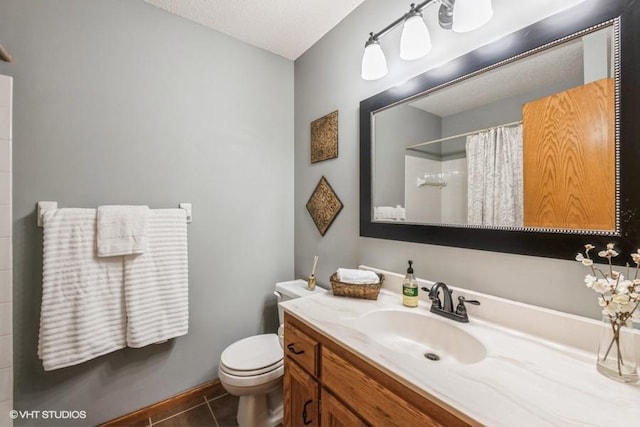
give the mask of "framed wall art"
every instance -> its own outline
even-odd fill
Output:
[[[308,211],[315,224],[322,236],[323,236],[344,206],[324,176],[322,176],[306,205]]]
[[[338,157],[338,112],[337,110],[311,122],[311,164]]]

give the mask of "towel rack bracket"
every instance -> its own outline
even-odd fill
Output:
[[[187,223],[191,223],[192,221],[192,204],[190,203],[179,203],[179,208],[184,209],[186,212],[186,221]]]
[[[38,227],[42,227],[43,225],[42,221],[42,217],[45,211],[54,209],[53,210],[57,209],[58,205],[58,203],[54,201],[40,201],[38,202],[37,203],[37,225]]]

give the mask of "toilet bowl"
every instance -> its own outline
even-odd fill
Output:
[[[282,382],[284,371],[284,356],[282,348],[283,332],[282,324],[277,334],[265,334],[253,336],[239,340],[226,348],[221,354],[218,370],[218,377],[224,389],[229,393],[239,397],[239,403],[236,419],[240,427],[272,427],[282,423],[283,415]],[[275,293],[279,303],[286,300],[312,295],[326,291],[318,286],[313,290],[308,290],[306,281],[302,280],[277,283]],[[279,318],[281,325],[283,320],[283,312],[279,306]]]
[[[264,334],[246,338],[234,343],[225,349],[221,356],[218,372],[219,379],[226,391],[233,395],[240,397],[237,418],[239,426],[274,426],[282,422],[282,378],[284,371],[283,352],[277,334]]]

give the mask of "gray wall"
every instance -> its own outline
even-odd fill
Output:
[[[402,104],[375,114],[375,164],[374,168],[375,172],[373,202],[375,206],[388,206],[405,205],[405,181],[404,176],[406,147],[441,137],[441,118],[436,115],[429,113],[406,104]]]
[[[173,15],[138,0],[3,0],[0,4],[0,41],[13,55],[14,63],[0,63],[0,73],[15,77],[14,156],[14,272],[15,407],[25,410],[87,410],[88,418],[79,424],[91,426],[160,400],[215,378],[221,351],[233,341],[252,334],[276,330],[277,314],[272,290],[276,281],[293,279],[293,151],[293,63]],[[176,207],[179,202],[193,202],[195,220],[189,225],[190,333],[164,344],[137,349],[125,349],[73,367],[45,373],[36,354],[41,293],[42,230],[36,227],[34,208],[38,200],[56,200],[63,207],[95,207],[102,204],[147,204],[154,208]]]
[[[308,275],[313,255],[319,254],[318,281],[327,287],[329,276],[339,267],[354,267],[362,263],[398,272],[404,272],[407,259],[414,259],[417,276],[542,306],[599,318],[599,309],[594,293],[583,285],[584,268],[574,261],[560,260],[359,237],[359,102],[381,91],[395,86],[427,69],[467,51],[470,45],[487,43],[492,38],[483,30],[467,34],[431,33],[435,49],[427,57],[413,61],[400,61],[398,49],[399,29],[384,38],[381,44],[387,56],[390,73],[379,81],[369,82],[360,79],[360,66],[364,42],[369,32],[379,30],[406,11],[406,4],[391,0],[367,0],[295,62],[295,103],[296,178],[295,273],[300,276]],[[339,159],[309,165],[309,125],[312,119],[339,108]],[[320,236],[303,206],[321,175],[325,175],[344,204],[344,208],[324,237]],[[526,17],[535,17],[535,11],[528,11]]]

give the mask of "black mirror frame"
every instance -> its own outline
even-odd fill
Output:
[[[360,236],[509,253],[564,259],[573,259],[587,242],[599,248],[611,242],[625,255],[614,260],[622,265],[630,260],[628,254],[637,250],[640,245],[640,181],[634,173],[640,162],[640,120],[636,117],[640,112],[640,3],[634,0],[588,0],[558,14],[509,35],[489,45],[482,47],[440,67],[413,78],[400,86],[391,88],[362,101],[360,105]],[[619,84],[619,146],[618,159],[619,173],[618,215],[619,233],[612,235],[597,233],[571,233],[412,224],[372,222],[372,116],[374,112],[508,59],[588,29],[617,19],[619,24],[620,57]],[[493,58],[483,52],[503,52]],[[509,46],[509,49],[495,49],[501,46]]]

